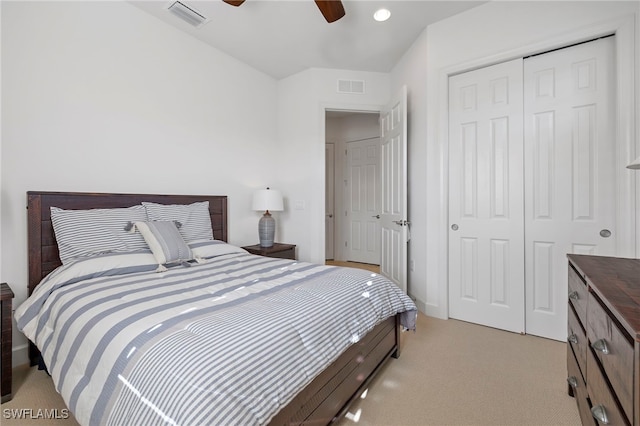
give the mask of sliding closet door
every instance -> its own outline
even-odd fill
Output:
[[[617,194],[615,178],[615,103],[614,37],[609,37],[520,60],[516,60],[450,77],[449,202],[449,301],[450,317],[509,330],[566,341],[567,305],[567,253],[607,255],[616,256],[616,216]]]
[[[614,103],[614,38],[610,37],[529,58],[524,61],[525,156],[526,301],[526,333],[561,340],[566,340],[567,294],[567,253],[615,255],[615,221],[616,213]]]
[[[449,79],[450,120],[449,165],[449,317],[516,332],[524,332],[524,230],[523,209],[522,58],[458,75]]]

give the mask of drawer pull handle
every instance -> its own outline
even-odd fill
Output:
[[[592,348],[597,351],[601,352],[604,354],[609,354],[609,350],[605,340],[604,339],[600,339],[592,343]]]
[[[609,422],[604,406],[600,405],[598,405],[591,408],[591,412],[593,417],[599,422],[603,424],[609,424]]]
[[[578,339],[576,334],[570,334],[572,335],[568,336],[568,342],[575,344],[579,343],[578,342]]]
[[[577,388],[578,384],[577,380],[575,376],[571,376],[567,378],[567,381],[572,388]]]
[[[569,299],[576,300],[580,299],[579,298],[579,295],[577,291],[573,291],[568,295]]]

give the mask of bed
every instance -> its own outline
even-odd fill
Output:
[[[401,328],[415,328],[416,305],[382,277],[364,271],[254,256],[227,244],[227,197],[221,196],[44,192],[28,192],[29,300],[15,312],[18,322],[39,345],[30,344],[31,365],[37,364],[42,348],[56,387],[81,424],[116,424],[135,419],[136,424],[329,424],[340,418],[390,357],[399,357]],[[93,258],[61,267],[60,250],[52,223],[51,208],[74,210],[130,208],[144,203],[163,205],[186,205],[207,202],[213,240],[188,243],[196,257],[188,264],[150,269],[150,251],[131,254],[98,255],[99,264],[88,276],[84,265],[98,262]],[[123,299],[128,309],[140,310],[126,327],[138,326],[131,341],[125,341],[116,325],[107,327],[111,331],[98,336],[103,319],[124,308],[111,305]],[[353,285],[364,299],[380,317],[373,326],[366,324],[372,314],[346,312],[346,305],[356,305],[354,297],[345,292]],[[323,329],[325,334],[349,336],[349,341],[327,342],[311,335],[310,328]],[[200,307],[206,290],[215,296],[206,300],[217,307],[215,313]],[[73,322],[64,316],[85,315],[103,308],[93,319]],[[289,304],[293,292],[308,301],[305,309]],[[275,326],[268,326],[273,337],[259,327],[267,323],[267,313],[275,318]],[[136,269],[132,273],[120,263],[135,257]],[[226,389],[236,375],[244,379],[238,389]],[[253,349],[235,346],[249,340],[263,345]],[[163,356],[176,360],[175,365],[153,361]],[[236,281],[246,276],[258,288]],[[313,356],[306,360],[299,352],[298,345]],[[61,332],[52,329],[53,325],[69,322]],[[51,341],[72,340],[70,348]],[[339,295],[339,301],[329,301],[328,293]],[[181,363],[176,361],[187,353],[190,358]],[[115,269],[128,271],[107,277]],[[264,370],[264,377],[255,375],[254,370]],[[145,296],[156,292],[159,301]],[[147,311],[154,315],[137,321]],[[83,306],[71,308],[73,299]],[[68,379],[79,369],[77,380]],[[153,305],[137,305],[141,299]],[[69,295],[63,294],[61,288],[69,288]],[[311,311],[319,320],[309,320]],[[174,285],[189,286],[175,291]],[[340,309],[327,308],[342,303]],[[145,323],[146,333],[137,323]]]

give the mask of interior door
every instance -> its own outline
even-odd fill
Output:
[[[334,213],[335,207],[335,184],[335,145],[332,143],[326,143],[325,146],[325,260],[334,260],[335,211]]]
[[[381,113],[380,121],[381,147],[382,204],[380,221],[381,229],[381,257],[380,270],[382,274],[392,280],[406,293],[407,289],[407,245],[409,238],[407,200],[407,88],[403,86]]]
[[[527,190],[525,209],[526,216],[526,305],[527,333],[560,340],[566,340],[567,306],[567,253],[609,255],[615,255],[616,225],[615,145],[614,116],[614,37],[609,37],[526,59],[524,68],[525,110],[525,186]]]
[[[449,82],[450,116],[449,172],[449,317],[511,331],[524,333],[524,238],[522,161],[523,155],[522,110],[522,58],[450,77]]]
[[[374,138],[347,143],[347,158],[348,176],[347,185],[349,229],[350,235],[348,251],[348,260],[358,262],[379,265],[380,261],[380,174],[380,138]]]

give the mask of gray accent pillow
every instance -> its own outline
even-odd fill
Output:
[[[194,257],[191,250],[187,245],[180,234],[178,228],[177,223],[173,221],[144,221],[142,222],[135,222],[134,226],[142,235],[147,243],[159,265],[185,262],[193,259]]]
[[[147,249],[147,245],[143,238],[140,234],[132,234],[125,230],[127,223],[146,220],[146,209],[141,205],[125,208],[76,210],[67,210],[56,207],[50,207],[52,225],[58,246],[59,256],[63,264],[78,257],[85,257],[114,252],[126,252]]]
[[[185,242],[189,243],[195,240],[204,239],[213,240],[213,234],[209,209],[209,201],[204,201],[186,205],[176,204],[167,205],[149,202],[141,202],[146,210],[148,221],[176,221],[181,224],[179,231]]]

